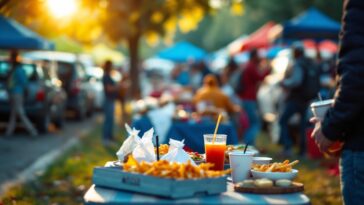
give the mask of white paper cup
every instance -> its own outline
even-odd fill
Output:
[[[318,101],[311,104],[310,106],[314,116],[319,119],[322,120],[324,119],[325,115],[329,108],[333,106],[334,101],[333,99],[329,99],[329,100]]]
[[[230,167],[232,171],[231,174],[233,184],[234,183],[240,182],[244,180],[249,176],[253,159],[254,153],[248,151],[245,153],[242,151],[233,151],[229,153]]]

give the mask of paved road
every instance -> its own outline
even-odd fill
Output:
[[[73,138],[79,137],[88,132],[89,128],[93,127],[96,122],[100,120],[100,115],[96,114],[90,119],[80,122],[70,120],[67,122],[62,130],[55,130],[45,135],[42,135],[38,137],[33,137],[27,136],[27,133],[20,130],[14,136],[8,137],[3,137],[4,127],[0,130],[0,187],[5,182],[13,179],[21,172],[31,165],[40,157],[45,155],[51,151],[56,149],[68,142]]]

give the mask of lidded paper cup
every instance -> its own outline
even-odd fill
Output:
[[[254,153],[248,151],[245,153],[242,151],[233,151],[229,153],[230,167],[232,171],[231,174],[233,184],[234,183],[240,182],[248,178],[249,177],[252,164],[253,160]]]

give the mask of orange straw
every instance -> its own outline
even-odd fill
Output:
[[[221,117],[221,114],[219,114],[217,122],[214,133],[212,143],[213,145],[216,139],[216,136],[218,129],[221,119],[222,115]]]

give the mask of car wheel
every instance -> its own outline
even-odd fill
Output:
[[[44,134],[48,132],[48,128],[50,123],[50,117],[48,113],[46,111],[41,117],[40,115],[36,123],[37,129],[40,133]]]

